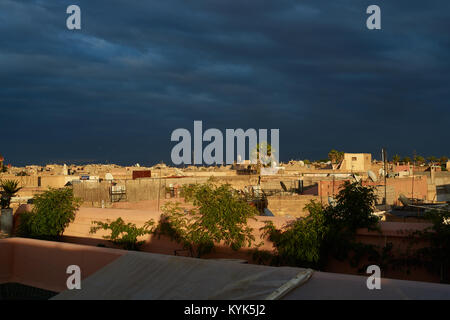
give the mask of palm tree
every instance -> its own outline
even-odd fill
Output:
[[[411,158],[407,156],[403,158],[402,161],[404,164],[410,163],[411,162]]]
[[[432,164],[432,165],[436,163],[438,160],[435,156],[431,156],[426,159]]]
[[[419,165],[424,163],[425,162],[425,158],[424,157],[419,155],[415,155],[413,159],[418,165],[419,163]]]
[[[341,151],[341,152],[334,149],[332,149],[328,154],[328,156],[329,160],[333,163],[338,163],[342,161],[344,157],[344,152]]]
[[[392,161],[397,164],[398,163],[399,163],[401,158],[400,157],[397,153],[396,156],[395,154],[392,158]]]
[[[271,145],[264,141],[265,142],[257,143],[256,148],[252,150],[251,154],[250,159],[265,167],[271,165],[272,161],[276,160],[275,159],[275,156],[276,150],[273,149]]]
[[[0,186],[3,190],[1,193],[1,208],[4,209],[9,209],[10,207],[11,198],[15,196],[22,188],[23,187],[19,187],[19,181],[13,180],[7,180],[3,181],[0,181]]]

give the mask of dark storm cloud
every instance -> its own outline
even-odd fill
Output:
[[[353,152],[373,152],[377,158],[381,147],[386,145],[391,153],[410,154],[415,150],[419,153],[439,156],[449,153],[448,124],[449,120],[450,22],[448,1],[319,1],[206,0],[184,1],[17,1],[5,0],[0,3],[0,128],[2,132],[0,152],[15,164],[84,159],[122,163],[153,163],[160,160],[170,161],[170,133],[181,126],[192,130],[194,120],[203,120],[204,128],[280,128],[281,160],[293,158],[324,158],[331,147]],[[66,9],[69,4],[79,4],[82,12],[82,31],[70,31],[65,28]],[[382,11],[382,31],[368,31],[365,25],[367,5],[378,4]]]

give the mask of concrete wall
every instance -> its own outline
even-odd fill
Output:
[[[411,244],[408,235],[417,230],[424,230],[432,225],[428,223],[416,223],[394,222],[380,222],[380,233],[375,231],[369,231],[366,229],[359,229],[357,233],[356,240],[361,243],[370,244],[383,247],[389,243],[393,243],[393,248],[392,253],[393,257],[400,257],[407,251]],[[438,275],[429,273],[425,268],[417,267],[411,267],[410,272],[389,266],[381,269],[383,277],[406,280],[424,281],[435,282],[441,282]],[[335,259],[330,259],[329,263],[324,271],[352,274],[358,274],[358,269],[351,267],[347,261],[339,261]],[[424,247],[425,243],[419,242],[413,248],[419,248]],[[367,264],[367,259],[362,262]]]
[[[26,285],[56,292],[61,292],[67,290],[66,282],[69,276],[66,272],[68,265],[76,265],[80,267],[82,280],[93,274],[128,252],[115,249],[101,248],[65,243],[59,243],[39,240],[15,238],[0,240],[0,283],[16,282]],[[446,299],[449,295],[449,285],[394,280],[389,279],[389,275],[382,274],[381,285],[383,290],[367,290],[365,284],[367,280],[367,275],[361,276],[353,276],[342,274],[316,271],[308,282],[301,287],[288,294],[285,298],[298,300],[313,299],[363,299],[367,300],[376,299]],[[266,268],[266,272],[273,272],[273,269]],[[244,270],[247,265],[241,265]],[[178,260],[182,265],[183,261]]]
[[[101,221],[114,220],[120,217],[127,222],[135,223],[137,226],[141,226],[150,219],[159,222],[160,212],[153,210],[133,210],[115,209],[81,208],[77,213],[75,221],[65,230],[63,241],[67,242],[95,246],[102,244],[108,247],[114,246],[102,237],[109,233],[102,230],[95,234],[89,233],[93,221],[97,220]],[[422,230],[431,225],[428,223],[379,222],[380,232],[370,232],[364,228],[357,231],[357,239],[362,242],[375,244],[383,246],[390,242],[394,244],[394,254],[400,254],[408,245],[408,235],[415,230]],[[257,220],[248,220],[248,225],[252,228],[256,240],[251,249],[245,248],[236,252],[219,243],[215,251],[204,258],[212,258],[244,259],[252,263],[251,251],[263,240],[260,250],[273,250],[273,243],[266,239],[262,239],[260,228],[264,226],[264,221],[272,221],[277,228],[282,227],[293,220],[285,217],[257,217]],[[172,241],[168,238],[151,235],[140,238],[146,242],[141,251],[173,255],[177,252],[177,255],[188,255],[182,249],[181,245]],[[393,278],[438,282],[438,277],[430,274],[422,269],[416,269],[409,274],[402,272],[396,272],[388,269],[383,276]],[[351,268],[348,262],[331,261],[325,272],[340,272],[354,274],[358,273],[356,268]],[[9,250],[0,251],[0,258],[11,254]],[[0,265],[0,274],[9,272]],[[32,260],[29,265],[34,265]],[[41,258],[46,256],[42,254]]]
[[[126,189],[126,196],[122,201],[134,202],[146,200],[153,200],[158,199],[158,197],[164,198],[165,192],[165,187],[169,185],[165,178],[161,180],[150,178],[146,179],[126,180],[122,183],[118,183],[118,185],[123,185]],[[90,182],[75,184],[73,186],[74,196],[83,200],[84,205],[101,206],[102,202],[106,205],[110,204],[112,202],[111,195],[111,183],[105,181],[101,182]]]
[[[301,217],[308,215],[308,212],[304,208],[310,201],[314,200],[320,202],[320,196],[302,195],[293,195],[291,196],[268,196],[268,209],[276,216],[287,216],[296,218]]]
[[[89,234],[92,220],[104,220],[109,219],[114,220],[121,216],[127,222],[132,222],[140,226],[151,218],[158,222],[160,213],[156,211],[82,208],[77,214],[77,217],[74,223],[69,226],[65,233],[65,241],[96,246],[101,243],[111,247],[111,244],[101,238],[108,233],[101,231],[96,235]],[[401,253],[407,247],[408,243],[407,235],[410,231],[421,230],[431,225],[426,223],[380,222],[380,233],[376,232],[370,232],[364,229],[358,230],[357,239],[364,243],[369,243],[383,246],[390,242],[394,243],[395,253]],[[181,246],[165,237],[149,236],[141,238],[147,242],[142,248],[142,251],[165,254],[174,255],[176,250],[182,250]],[[255,243],[252,248],[258,243],[263,240],[263,245],[258,249],[263,250],[273,250],[273,244],[266,239],[261,239],[261,233],[260,228],[264,225],[264,221],[272,221],[278,228],[282,227],[292,219],[284,217],[257,217],[257,220],[249,220],[248,224],[254,230],[253,233],[256,239]],[[237,252],[219,243],[215,251],[204,258],[214,258],[243,259],[253,263],[250,253],[252,249],[242,249]],[[414,269],[411,274],[389,270],[383,275],[386,277],[413,280],[429,281],[438,282],[438,277],[430,274],[422,269]],[[339,272],[353,274],[358,274],[358,269],[350,267],[348,261],[342,262],[332,260],[325,271],[332,272]],[[177,251],[177,255],[187,255],[187,252]]]
[[[126,187],[126,201],[132,202],[152,200],[158,199],[158,192],[160,198],[165,198],[165,189],[171,185],[179,189],[180,186],[198,183],[205,183],[210,177],[181,177],[179,178],[146,178],[142,179],[118,181],[118,185],[122,185]],[[110,183],[106,182],[90,182],[88,183],[73,184],[74,192],[75,196],[82,199],[86,205],[100,206],[103,200],[106,204],[111,202],[109,193]],[[258,176],[224,176],[214,178],[218,183],[229,184],[236,189],[244,189],[244,187],[258,184]],[[283,181],[288,188],[294,188],[298,186],[298,177],[287,178],[273,177],[261,179],[261,185],[263,189],[276,189],[281,191],[280,181]]]
[[[411,197],[428,200],[429,193],[428,188],[427,180],[426,176],[415,176],[417,177],[391,178],[387,179],[388,204],[399,204],[398,198],[402,193],[407,197]],[[332,196],[338,193],[345,181],[343,180],[338,180],[334,181],[319,181],[319,195],[322,199],[326,199],[329,195]],[[363,185],[373,186],[377,189],[376,194],[384,198],[384,181],[375,182],[369,181],[363,181]]]
[[[450,201],[450,171],[443,171],[441,172],[419,172],[414,174],[427,177],[429,192],[429,200],[440,201]]]
[[[371,161],[371,154],[361,153],[345,153],[344,155],[344,159],[343,168],[348,171],[359,172],[366,172],[370,169]]]
[[[19,181],[21,187],[38,187],[38,177],[36,176],[18,176],[7,174],[0,174],[0,179],[3,180],[14,180]]]
[[[73,244],[17,238],[6,239],[0,240],[0,283],[15,282],[30,286],[44,289],[56,292],[60,292],[67,289],[66,283],[68,276],[66,270],[69,265],[78,265],[82,271],[81,278],[84,279],[116,259],[122,255],[127,253],[127,251],[83,246]]]

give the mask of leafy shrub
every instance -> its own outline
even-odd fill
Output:
[[[20,218],[20,224],[18,230],[18,236],[29,237],[38,239],[53,240],[58,240],[62,235],[65,229],[70,223],[74,221],[76,213],[80,204],[80,200],[74,197],[72,189],[68,188],[50,189],[39,195],[34,198],[34,207],[31,213],[22,214]]]
[[[348,258],[350,253],[353,253],[351,261],[355,266],[363,256],[378,257],[375,252],[374,246],[364,245],[355,241],[356,232],[357,228],[367,228],[371,230],[376,230],[378,218],[372,215],[376,198],[371,187],[364,187],[358,182],[352,183],[346,182],[337,196],[335,205],[324,206],[319,203],[312,201],[304,207],[310,214],[306,217],[298,219],[279,229],[275,228],[272,222],[268,221],[262,229],[264,236],[274,243],[275,250],[268,262],[272,264],[321,268],[325,266],[330,256],[342,260]],[[253,254],[260,262],[264,256],[268,258],[267,254]]]
[[[322,204],[312,201],[304,207],[309,211],[309,215],[303,219],[298,219],[289,223],[280,230],[275,228],[272,221],[266,221],[265,226],[261,229],[263,232],[262,236],[267,238],[274,243],[276,250],[276,254],[271,257],[271,264],[280,265],[300,265],[306,267],[312,267],[317,265],[321,258],[321,251],[324,238],[327,233],[327,227],[325,223],[325,217],[323,213]]]
[[[365,186],[358,182],[351,183],[346,181],[336,197],[336,206],[332,207],[328,207],[329,216],[331,220],[335,222],[339,225],[339,229],[345,229],[352,233],[354,233],[359,228],[367,228],[371,230],[375,230],[379,218],[373,215],[376,198],[373,187]]]
[[[195,207],[192,209],[186,210],[180,207],[180,203],[168,203],[163,206],[163,214],[159,225],[157,231],[159,235],[166,235],[181,244],[186,251],[187,249],[192,257],[200,257],[212,251],[217,243],[222,242],[234,250],[238,250],[245,246],[250,247],[255,238],[252,234],[253,229],[247,226],[247,219],[252,218],[257,215],[257,211],[239,196],[228,184],[217,186],[209,180],[206,184],[197,184],[183,187],[182,192],[187,202],[191,202]]]
[[[111,223],[108,219],[107,223],[99,221],[94,221],[91,223],[97,225],[92,227],[91,228],[90,233],[96,233],[99,229],[107,230],[111,230],[111,234],[103,237],[110,241],[114,244],[120,246],[126,250],[133,250],[138,251],[145,241],[138,241],[138,237],[148,234],[152,234],[154,230],[154,222],[152,219],[146,222],[143,227],[139,228],[133,223],[125,223],[122,218],[119,218]]]

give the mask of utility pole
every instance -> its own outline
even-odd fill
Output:
[[[161,180],[162,178],[161,176],[162,172],[161,174],[162,169],[161,171],[161,165],[160,168],[159,180],[158,195],[158,213],[160,209],[160,196],[161,184]]]
[[[416,161],[416,152],[414,149],[413,156],[412,177],[412,189],[411,196],[413,202],[414,200],[414,169]]]
[[[387,160],[387,154],[385,148],[383,148],[382,151],[382,156],[384,164],[384,181],[385,205],[385,211],[389,210],[388,209],[387,198],[387,168],[386,164]]]

